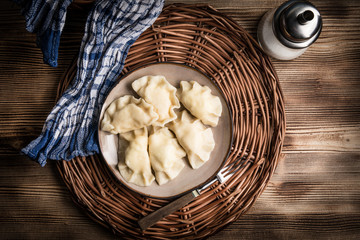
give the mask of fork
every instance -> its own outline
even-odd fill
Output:
[[[138,222],[139,225],[142,230],[145,230],[153,225],[163,218],[167,216],[181,208],[190,202],[195,198],[200,195],[202,191],[206,189],[216,182],[218,181],[220,184],[224,183],[230,179],[235,173],[242,169],[251,162],[249,160],[243,167],[241,162],[241,164],[236,164],[240,161],[234,161],[234,162],[221,169],[217,174],[215,178],[211,180],[203,186],[201,188],[195,189],[173,201],[167,205],[159,209],[140,219]],[[257,167],[264,162],[265,158],[262,158],[258,161],[253,163],[253,165],[240,177],[242,178],[246,177],[250,173],[251,173],[253,169]]]

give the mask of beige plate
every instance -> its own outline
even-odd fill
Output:
[[[146,65],[131,72],[124,76],[114,88],[110,92],[102,108],[100,119],[101,121],[105,111],[111,102],[120,97],[129,94],[139,97],[131,88],[131,83],[135,80],[146,75],[163,75],[174,86],[178,88],[180,81],[187,81],[196,80],[199,84],[208,86],[213,94],[220,97],[223,110],[218,126],[212,128],[213,133],[215,140],[215,147],[208,161],[198,169],[193,170],[188,163],[177,177],[165,184],[160,186],[154,181],[151,186],[142,187],[126,182],[118,170],[117,165],[118,161],[117,152],[118,136],[99,130],[99,143],[103,157],[114,174],[125,186],[143,195],[160,198],[168,198],[177,196],[193,189],[200,187],[215,177],[217,173],[221,168],[226,159],[230,149],[232,140],[232,124],[230,112],[227,104],[222,94],[212,81],[206,76],[193,68],[181,64],[171,63],[155,63]]]

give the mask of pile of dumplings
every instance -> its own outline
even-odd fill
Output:
[[[212,95],[209,87],[200,85],[194,81],[181,81],[179,90],[170,84],[164,76],[144,76],[132,82],[132,89],[142,98],[136,98],[130,95],[123,96],[111,103],[105,112],[101,124],[101,130],[115,134],[119,134],[118,154],[119,158],[118,168],[125,180],[140,186],[150,186],[155,179],[160,186],[177,177],[185,165],[183,157],[187,156],[190,165],[194,170],[200,167],[208,160],[215,146],[215,142],[211,128],[217,126],[222,111],[222,107],[219,97]],[[181,102],[184,108],[180,106]]]

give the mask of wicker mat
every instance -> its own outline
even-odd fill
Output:
[[[266,186],[277,165],[281,152],[285,131],[285,115],[283,98],[277,75],[268,57],[264,54],[255,40],[235,22],[209,6],[175,4],[166,6],[160,16],[151,28],[145,31],[130,49],[122,75],[145,64],[156,62],[171,62],[182,63],[196,68],[212,78],[224,94],[232,113],[234,137],[230,154],[225,164],[227,165],[239,159],[241,163],[232,178],[223,184],[215,183],[189,204],[160,221],[152,227],[142,232],[137,224],[138,219],[167,204],[168,200],[148,198],[128,190],[115,178],[99,154],[90,157],[76,158],[69,162],[63,161],[58,164],[58,169],[65,183],[71,192],[74,200],[92,219],[109,228],[115,233],[125,238],[137,239],[200,238],[209,236],[237,219],[250,208]],[[59,96],[64,91],[76,73],[76,63],[74,62],[67,72],[59,87]]]

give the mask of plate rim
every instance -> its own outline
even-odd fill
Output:
[[[163,62],[158,62],[148,63],[135,68],[126,73],[122,76],[118,78],[116,82],[107,94],[101,107],[98,118],[97,130],[98,132],[97,137],[100,153],[102,160],[106,165],[115,179],[123,186],[138,194],[142,196],[149,197],[157,199],[173,199],[181,196],[194,190],[201,188],[215,178],[218,173],[223,169],[224,165],[230,154],[233,143],[233,129],[232,112],[228,102],[226,100],[224,94],[218,86],[208,75],[196,68],[182,63],[165,61]],[[113,168],[109,164],[106,160],[102,152],[100,136],[99,131],[101,131],[101,114],[105,105],[105,103],[113,89],[125,78],[134,72],[140,69],[145,68],[152,65],[164,65],[162,64],[175,65],[183,67],[188,68],[197,72],[206,77],[217,89],[226,104],[229,114],[230,138],[230,142],[226,154],[221,162],[220,166],[217,169],[211,176],[201,183],[189,189],[177,194],[170,196],[165,197],[163,196],[157,196],[144,193],[132,188],[132,187],[125,183],[120,179],[116,175]]]

